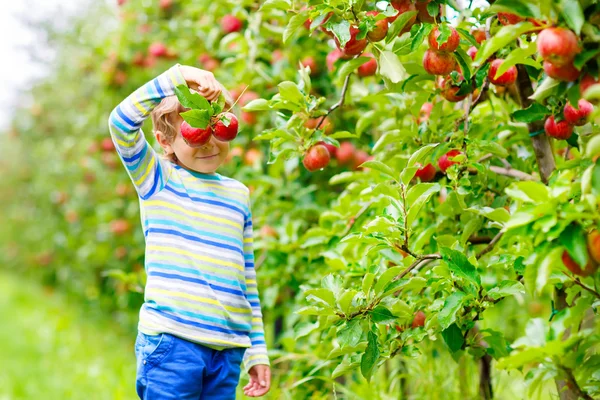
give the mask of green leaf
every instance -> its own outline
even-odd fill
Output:
[[[518,0],[498,0],[491,5],[488,10],[489,13],[507,12],[518,15],[524,17],[537,17],[533,11],[530,6],[526,1]]]
[[[462,70],[465,81],[469,81],[472,76],[472,71],[471,67],[472,61],[470,57],[465,50],[459,47],[454,53],[456,59],[460,66]]]
[[[402,14],[389,26],[388,33],[386,39],[386,43],[390,43],[395,40],[400,33],[408,22],[410,20],[417,14],[417,11],[407,11]]]
[[[369,272],[364,275],[362,283],[362,289],[365,296],[368,296],[375,278],[374,274]]]
[[[483,339],[488,345],[487,353],[497,360],[501,358],[509,355],[511,349],[504,336],[502,333],[491,329],[483,329],[479,331],[483,334]]]
[[[549,202],[549,190],[543,183],[527,181],[529,182],[516,182],[504,190],[511,197],[530,203],[539,204]]]
[[[397,175],[393,169],[379,161],[373,160],[369,160],[360,165],[365,168],[368,168],[379,171],[389,176],[393,179],[396,179],[396,175]]]
[[[483,216],[493,221],[499,222],[504,224],[509,221],[510,215],[507,210],[502,207],[496,209],[489,207],[483,207],[475,206],[467,209],[467,210]]]
[[[373,288],[376,296],[381,294],[387,285],[389,283],[404,270],[404,267],[396,266],[386,270],[378,279]]]
[[[481,278],[475,267],[471,264],[463,253],[446,247],[440,247],[440,253],[444,261],[447,263],[451,271],[456,275],[460,277],[465,278],[480,286],[481,282]]]
[[[581,29],[585,21],[584,15],[580,5],[579,1],[567,0],[560,0],[559,5],[562,15],[566,22],[569,27],[579,36],[581,33]]]
[[[397,83],[402,81],[408,77],[409,75],[400,61],[397,55],[392,52],[388,51],[382,51],[379,61],[379,73],[384,77],[388,79],[393,83]]]
[[[537,50],[536,43],[531,41],[525,48],[518,47],[509,54],[504,60],[498,69],[496,73],[496,77],[498,77],[505,73],[509,68],[517,64],[529,65],[537,69],[541,69],[542,67],[540,63],[536,61],[531,58],[532,55],[536,54]]]
[[[342,328],[337,331],[337,337],[339,345],[343,348],[347,346],[353,347],[357,345],[360,341],[363,332],[360,323],[360,319],[356,318],[346,322],[346,323]]]
[[[555,93],[557,89],[561,82],[553,79],[549,77],[545,77],[542,83],[538,85],[535,91],[529,98],[540,103],[548,97]]]
[[[210,116],[208,110],[192,109],[194,110],[187,111],[180,114],[185,121],[189,123],[191,127],[205,129],[208,125],[210,121]]]
[[[293,16],[289,21],[283,33],[283,43],[286,44],[292,35],[297,31],[299,27],[303,26],[304,22],[308,19],[309,15],[309,11],[310,10],[306,9]]]
[[[427,157],[439,144],[437,143],[433,143],[422,146],[417,150],[417,151],[412,154],[407,164],[407,167],[412,167],[416,165],[416,163],[421,162],[423,158]]]
[[[418,29],[416,33],[412,39],[411,48],[411,52],[415,52],[421,45],[422,44],[424,39],[431,31],[433,27],[431,24],[423,23],[418,27]]]
[[[361,373],[369,382],[375,365],[379,357],[380,353],[377,342],[377,337],[375,333],[369,330],[368,337],[368,344],[366,350],[361,359]]]
[[[525,289],[522,283],[518,282],[519,281],[504,280],[496,287],[488,291],[488,296],[493,299],[496,300],[507,296],[514,295],[518,293],[524,293]]]
[[[355,289],[350,289],[345,291],[342,295],[338,297],[337,302],[340,309],[343,313],[348,313],[352,304],[352,301],[358,292],[359,291],[353,290]]]
[[[259,11],[266,11],[274,9],[285,10],[291,9],[291,5],[289,0],[265,0],[262,4],[259,9]]]
[[[382,305],[378,305],[376,308],[369,312],[372,321],[376,323],[384,323],[388,324],[395,321],[397,319],[386,307]]]
[[[443,338],[445,342],[449,348],[453,353],[459,351],[462,347],[464,343],[464,340],[462,332],[455,322],[446,329],[441,332]]]
[[[453,293],[445,299],[444,306],[438,314],[438,321],[442,329],[445,329],[455,322],[456,318],[456,313],[462,308],[463,301],[466,296],[467,295],[463,292],[458,291]]]
[[[582,227],[578,224],[572,223],[563,231],[559,237],[559,241],[566,249],[576,263],[583,267],[588,263],[588,257],[587,242],[585,233]]]
[[[212,117],[212,110],[209,101],[204,97],[197,93],[192,93],[187,86],[183,85],[179,85],[175,87],[175,92],[180,103],[186,108],[202,110],[206,110]]]
[[[581,70],[586,63],[600,54],[600,49],[588,49],[590,50],[585,50],[579,53],[575,56],[575,59],[573,65],[579,70]]]
[[[538,121],[544,119],[549,113],[550,115],[550,110],[546,107],[537,102],[533,102],[527,109],[519,110],[512,113],[511,116],[516,122],[521,122],[528,123]]]
[[[522,22],[515,25],[510,25],[502,27],[493,37],[483,43],[481,47],[478,51],[474,61],[477,65],[481,65],[492,55],[497,51],[503,48],[518,38],[521,34],[535,29],[534,25],[529,22]]]
[[[296,84],[290,81],[283,81],[278,86],[280,94],[282,99],[301,106],[305,103],[305,97]]]
[[[365,63],[370,60],[370,57],[359,57],[343,63],[341,67],[338,72],[338,80],[342,81],[351,73],[355,71],[359,67]]]
[[[406,217],[408,226],[411,226],[423,206],[431,197],[435,193],[439,192],[441,187],[438,183],[420,183],[410,188],[406,197],[407,205],[409,205],[409,209]]]
[[[255,99],[246,104],[241,110],[249,112],[254,111],[259,111],[270,110],[271,106],[270,108],[269,102],[265,99]]]
[[[317,302],[331,307],[335,307],[335,298],[334,294],[331,290],[324,288],[314,288],[308,290],[305,292],[307,300],[312,300]]]
[[[350,39],[351,38],[350,31],[350,24],[347,20],[343,20],[338,23],[334,23],[328,22],[325,26],[331,31],[332,31],[335,36],[338,40],[340,48],[343,48]]]

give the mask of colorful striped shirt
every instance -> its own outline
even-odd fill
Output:
[[[216,348],[247,347],[244,358],[246,370],[257,364],[269,364],[266,347],[254,265],[252,223],[248,188],[238,181],[218,174],[204,174],[183,168],[159,156],[147,141],[141,129],[142,124],[163,98],[173,95],[175,86],[186,83],[179,69],[179,64],[171,68],[135,91],[112,111],[109,118],[109,130],[117,151],[138,193],[145,240],[145,269],[147,274],[144,301],[140,311],[138,329],[147,334],[169,333],[187,340]]]

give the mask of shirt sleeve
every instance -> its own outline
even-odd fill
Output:
[[[246,372],[255,365],[264,364],[269,366],[269,362],[264,334],[262,315],[257,286],[256,273],[254,265],[252,217],[250,211],[245,220],[244,231],[244,250],[245,264],[246,296],[252,308],[252,326],[250,334],[251,346],[245,353],[243,362]]]
[[[117,152],[127,171],[140,197],[146,199],[163,189],[168,179],[168,175],[172,168],[169,162],[158,156],[146,139],[141,129],[142,124],[149,116],[151,112],[160,102],[164,98],[175,94],[175,86],[186,83],[179,69],[179,63],[139,88],[119,104],[111,113],[109,119],[109,131]]]

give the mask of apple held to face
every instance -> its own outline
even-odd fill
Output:
[[[210,124],[204,129],[200,128],[195,128],[191,126],[188,122],[184,121],[181,124],[181,134],[184,140],[188,146],[193,147],[199,147],[204,145],[209,142],[212,134],[213,130]]]
[[[496,59],[491,62],[489,71],[488,72],[488,78],[490,82],[496,85],[503,86],[507,86],[515,82],[517,77],[517,70],[515,66],[511,66],[508,70],[501,75],[496,78],[496,73],[505,60],[501,59]]]
[[[330,155],[327,149],[323,144],[317,144],[312,146],[305,155],[303,160],[303,164],[307,170],[313,172],[323,168],[327,166],[330,160]]]
[[[449,26],[448,27],[449,30],[450,28],[451,34],[443,44],[438,43],[438,38],[441,33],[437,25],[430,33],[428,37],[428,41],[430,49],[440,52],[454,52],[458,47],[460,42],[460,38],[458,32],[453,27]]]
[[[451,72],[457,70],[458,65],[454,57],[451,53],[439,53],[432,50],[427,50],[424,55],[423,60],[423,66],[427,73],[434,75],[447,75]]]
[[[573,125],[564,120],[557,122],[554,117],[553,115],[546,119],[544,126],[545,131],[547,135],[553,137],[557,139],[564,140],[568,139],[573,133]]]
[[[223,141],[229,141],[234,140],[238,133],[238,121],[236,117],[233,113],[229,112],[225,112],[220,114],[219,114],[213,128],[213,134],[218,140]]]
[[[574,32],[568,29],[560,27],[545,28],[538,36],[537,41],[537,46],[538,52],[543,59],[550,62],[556,66],[564,66],[570,63],[580,50],[578,39]]]
[[[564,116],[566,121],[571,124],[578,126],[582,126],[586,124],[589,116],[593,110],[593,105],[585,99],[580,99],[578,102],[578,109],[576,109],[569,103],[565,106],[564,111]]]

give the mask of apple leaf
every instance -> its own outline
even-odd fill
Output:
[[[504,337],[503,333],[490,329],[481,329],[480,332],[483,336],[483,340],[488,344],[487,353],[497,360],[501,358],[509,355],[512,349]]]
[[[510,13],[515,14],[522,17],[536,17],[539,12],[536,14],[532,8],[533,6],[524,1],[520,0],[498,0],[491,5],[487,11],[487,12],[491,13],[506,12]]]
[[[481,65],[492,55],[497,51],[503,48],[518,38],[522,34],[536,29],[532,23],[528,22],[522,22],[515,25],[510,25],[502,27],[493,37],[483,43],[481,47],[478,51],[474,61],[477,65]]]
[[[278,86],[280,94],[282,100],[286,101],[298,106],[303,106],[305,102],[305,97],[296,84],[290,81],[283,81]]]
[[[438,46],[441,46],[447,42],[450,37],[452,32],[450,28],[447,24],[440,24],[439,26],[438,24],[439,35],[436,39]]]
[[[379,71],[382,76],[388,79],[393,83],[397,83],[407,78],[409,75],[404,67],[400,61],[397,55],[392,52],[388,51],[382,51],[379,62],[380,66],[380,70]]]
[[[441,332],[442,336],[449,349],[454,353],[461,349],[464,343],[464,338],[462,332],[458,326],[454,323]]]
[[[587,243],[584,231],[580,225],[572,222],[559,236],[559,240],[566,249],[575,262],[583,268],[588,262],[588,257]]]
[[[363,332],[360,323],[360,319],[356,318],[349,321],[341,328],[337,331],[337,337],[340,347],[344,347],[349,346],[353,347],[357,345],[361,338]]]
[[[192,110],[184,112],[180,114],[185,121],[189,123],[191,127],[205,129],[208,125],[210,121],[210,115],[208,110],[196,109],[192,109]]]
[[[465,81],[469,81],[472,77],[471,62],[472,61],[469,55],[462,49],[458,48],[454,53],[455,58],[459,64],[462,70]]]
[[[359,67],[363,64],[370,60],[370,57],[359,57],[343,63],[341,67],[338,71],[338,77],[339,81],[343,81],[349,74],[353,72]]]
[[[379,357],[380,353],[377,342],[377,335],[373,331],[369,331],[368,336],[368,344],[366,350],[361,359],[361,372],[364,378],[369,382],[375,365]]]
[[[242,108],[243,111],[259,111],[270,110],[271,108],[268,101],[265,99],[256,99],[251,101]]]
[[[532,122],[541,120],[545,118],[549,113],[550,115],[550,110],[546,107],[536,102],[534,102],[526,109],[514,111],[510,116],[517,122],[531,123]]]
[[[504,280],[497,286],[488,291],[488,296],[495,300],[512,295],[519,293],[524,293],[525,291],[523,284],[521,282],[509,280]]]
[[[418,27],[418,29],[414,36],[412,37],[411,50],[413,52],[417,50],[423,42],[424,38],[430,33],[433,27],[431,24],[423,23]]]
[[[258,10],[262,12],[274,9],[285,10],[287,10],[291,8],[290,0],[265,0],[262,4]]]
[[[458,276],[466,279],[478,285],[481,285],[481,278],[476,268],[472,265],[464,254],[458,251],[445,247],[440,247],[440,253],[444,261],[446,262],[453,273]]]
[[[378,305],[376,308],[369,312],[372,321],[376,323],[384,323],[388,324],[395,321],[397,319],[386,307],[382,305]]]
[[[541,69],[541,64],[530,57],[535,54],[536,54],[537,50],[536,43],[531,41],[525,48],[519,47],[512,51],[504,60],[498,69],[495,78],[499,77],[507,71],[511,67],[517,64],[522,64],[529,65],[537,69]]]
[[[364,168],[369,168],[383,173],[389,176],[393,179],[397,179],[396,178],[397,175],[393,169],[379,161],[373,160],[369,160],[365,162],[360,165]]]
[[[585,21],[585,18],[579,2],[571,0],[559,0],[559,7],[567,25],[579,36],[581,33],[581,29]]]
[[[456,321],[456,313],[459,311],[463,304],[464,300],[467,296],[463,291],[459,291],[453,293],[446,298],[444,302],[444,306],[438,314],[438,321],[442,329],[446,329],[447,328]]]
[[[535,91],[529,98],[536,101],[541,103],[548,97],[554,94],[561,82],[553,79],[547,76],[542,82],[542,83],[538,85]]]
[[[293,16],[290,20],[283,33],[283,43],[286,44],[291,36],[296,32],[299,27],[303,26],[304,22],[308,19],[309,15],[309,11],[310,10],[306,9]]]
[[[417,14],[417,11],[409,11],[403,13],[390,25],[386,39],[386,43],[390,43],[396,39],[399,34],[404,28],[409,21]]]
[[[175,93],[179,101],[184,107],[189,108],[195,110],[209,110],[212,117],[212,109],[210,104],[208,100],[204,97],[197,93],[191,92],[189,88],[185,85],[179,85],[175,87]]]
[[[343,48],[350,39],[351,38],[350,31],[350,24],[347,20],[343,20],[338,23],[332,23],[328,22],[326,25],[327,28],[333,32],[339,43],[339,48]]]

